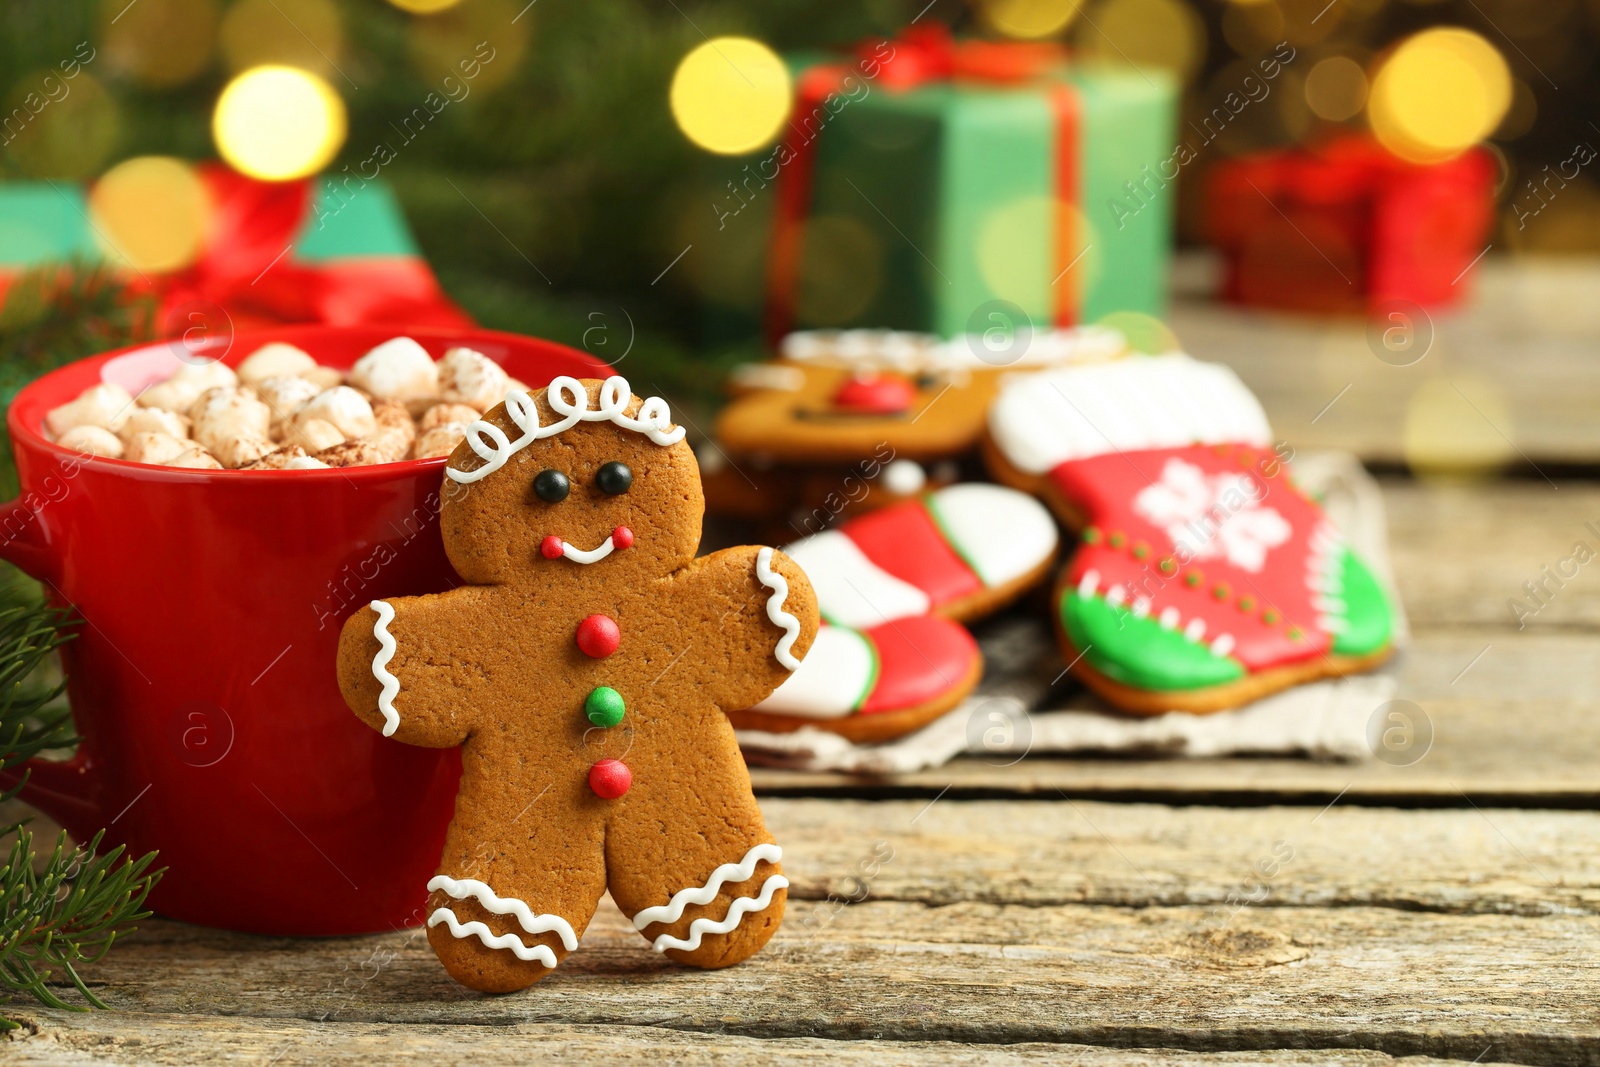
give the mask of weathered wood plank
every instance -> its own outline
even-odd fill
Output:
[[[1420,629],[1469,625],[1500,628],[1515,633],[1546,633],[1558,628],[1600,628],[1600,519],[1600,485],[1558,478],[1559,491],[1541,480],[1511,480],[1476,486],[1450,486],[1386,477],[1382,482],[1389,521],[1393,565],[1403,601],[1414,626]],[[1581,541],[1588,553],[1574,551]]]
[[[1398,462],[1406,459],[1405,436],[1407,410],[1421,389],[1431,390],[1433,405],[1459,442],[1456,452],[1469,458],[1485,449],[1522,463],[1518,450],[1536,462],[1594,463],[1600,456],[1600,424],[1592,416],[1600,405],[1600,367],[1593,359],[1593,339],[1600,334],[1600,306],[1592,297],[1600,286],[1600,263],[1593,259],[1499,258],[1492,253],[1474,269],[1475,294],[1464,308],[1431,316],[1434,340],[1431,351],[1413,366],[1396,366],[1379,359],[1368,342],[1366,323],[1357,317],[1340,319],[1240,310],[1197,295],[1195,284],[1180,285],[1168,320],[1182,344],[1196,356],[1231,363],[1262,400],[1277,432],[1300,447],[1347,448],[1368,459]],[[1185,268],[1204,266],[1190,259]]]
[[[816,1038],[763,1038],[678,1031],[650,1025],[515,1024],[496,1026],[409,1025],[401,1029],[380,1024],[328,1023],[173,1015],[73,1015],[38,1011],[22,1016],[28,1030],[4,1045],[6,1061],[19,1067],[63,1067],[112,1062],[128,1065],[218,1063],[286,1067],[308,1064],[356,1065],[424,1062],[432,1067],[479,1067],[484,1063],[659,1065],[664,1062],[689,1067],[755,1062],[781,1067],[827,1065],[894,1067],[933,1064],[949,1067],[1028,1067],[1039,1063],[1088,1067],[1239,1067],[1248,1063],[1287,1067],[1329,1063],[1329,1052],[1318,1049],[1284,1049],[1244,1052],[1194,1053],[1176,1049],[1126,1049],[1035,1043],[1001,1045],[891,1040],[845,1041]],[[1397,1060],[1377,1051],[1341,1050],[1337,1061],[1349,1067],[1395,1067]],[[1466,1067],[1466,1061],[1407,1057],[1403,1067]],[[1493,1061],[1478,1061],[1481,1067],[1494,1067]]]
[[[900,900],[847,906],[797,901],[778,939],[750,964],[720,972],[687,972],[654,955],[614,908],[603,908],[580,950],[550,979],[522,995],[486,998],[450,983],[420,936],[407,933],[318,941],[246,937],[161,923],[108,959],[94,975],[104,997],[125,1011],[312,1019],[345,1023],[515,1025],[642,1025],[766,1038],[818,1037],[998,1043],[1037,1042],[1213,1051],[1285,1048],[1369,1048],[1395,1055],[1496,1058],[1523,1063],[1600,1063],[1600,1016],[1593,1008],[1595,918],[1419,914],[1388,908],[1249,908],[1214,927],[1212,909],[1002,905],[966,902],[937,907]]]
[[[1321,805],[1342,794],[1347,802],[1458,806],[1477,805],[1600,806],[1600,766],[1591,755],[1600,745],[1600,715],[1596,715],[1593,694],[1600,691],[1600,644],[1591,634],[1553,629],[1521,633],[1466,628],[1422,633],[1400,663],[1397,697],[1414,703],[1433,732],[1432,746],[1411,766],[1394,766],[1375,759],[1352,763],[1318,763],[1293,759],[1061,759],[1039,754],[1011,766],[992,766],[976,759],[960,759],[946,766],[885,781],[751,768],[757,791],[775,795],[931,796],[949,788],[952,796],[1023,795],[1124,798],[1180,802],[1255,803],[1283,801]]]

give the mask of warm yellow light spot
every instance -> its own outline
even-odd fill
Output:
[[[345,104],[327,82],[313,74],[291,67],[269,65],[253,68],[236,77],[223,89],[213,116],[213,136],[224,159],[241,172],[264,180],[290,180],[316,173],[330,162],[343,143],[347,132]]]
[[[1514,422],[1501,390],[1492,380],[1470,371],[1424,380],[1410,399],[1405,416],[1403,446],[1408,465],[1420,477],[1448,480],[1487,476],[1498,472],[1517,458]]]
[[[396,7],[411,13],[424,15],[439,12],[455,6],[462,0],[388,0]]]
[[[341,62],[343,35],[340,15],[332,0],[237,0],[224,15],[219,35],[223,54],[230,70],[236,72],[264,64],[275,63],[299,67],[329,77],[336,76],[335,65]]]
[[[1233,0],[1222,10],[1221,27],[1224,40],[1241,56],[1252,56],[1271,51],[1272,47],[1285,39],[1285,16],[1280,6],[1272,0]]]
[[[1332,121],[1343,121],[1359,113],[1366,101],[1368,90],[1366,75],[1360,64],[1345,56],[1334,56],[1319,61],[1311,70],[1306,79],[1304,90],[1306,103],[1317,116]]]
[[[1164,322],[1150,315],[1131,311],[1112,312],[1102,317],[1098,324],[1119,330],[1127,340],[1130,348],[1137,352],[1158,355],[1182,350],[1173,331]]]
[[[510,82],[522,68],[530,36],[541,9],[529,6],[526,0],[474,0],[410,24],[407,44],[412,66],[423,79],[436,87],[436,98],[429,108],[441,107],[440,99],[453,104],[477,100]]]
[[[22,173],[53,178],[84,179],[99,173],[114,152],[124,127],[116,100],[95,78],[79,66],[76,78],[63,78],[60,68],[26,72],[0,105],[5,155],[13,166]]]
[[[1421,32],[1405,40],[1383,63],[1374,78],[1367,112],[1374,133],[1389,149],[1404,158],[1420,162],[1438,161],[1458,154],[1487,136],[1500,122],[1513,100],[1510,72],[1501,54],[1480,35],[1460,28],[1438,28]]]
[[[218,19],[216,0],[141,0],[136,4],[106,0],[101,7],[101,35],[96,42],[104,54],[106,68],[123,75],[148,88],[165,89],[186,83],[208,68],[215,48]]]
[[[107,257],[124,262],[140,271],[167,272],[183,268],[195,260],[203,243],[210,205],[203,183],[188,164],[174,158],[147,156],[126,160],[107,171],[90,191],[88,206],[96,233],[103,240]]]
[[[670,91],[670,103],[675,120],[687,138],[700,147],[719,154],[738,155],[761,147],[773,141],[792,107],[791,79],[783,62],[768,46],[747,37],[718,37],[687,53],[676,69]]]
[[[989,26],[998,32],[1011,37],[1026,39],[1043,38],[1059,32],[1073,19],[1082,5],[1082,0],[983,0],[979,8],[980,15]]]
[[[865,225],[856,219],[840,215],[822,215],[809,220],[806,226],[796,309],[800,322],[813,326],[842,326],[856,323],[878,297],[883,281],[884,250],[878,237]]]
[[[1170,69],[1186,83],[1201,66],[1205,51],[1206,29],[1194,7],[1179,0],[1107,0],[1092,12],[1092,17],[1079,20],[1073,32],[1075,44],[1083,51],[1102,61]]]

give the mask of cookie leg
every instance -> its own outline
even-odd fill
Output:
[[[573,857],[572,841],[553,841],[541,856],[535,843],[515,841],[516,853],[500,850],[493,861],[447,868],[429,881],[428,941],[451,976],[464,985],[485,992],[509,992],[524,989],[548,975],[567,954],[575,949],[604,891],[603,861],[597,839],[588,850],[593,858]]]
[[[747,774],[735,750],[730,766],[673,790],[671,802],[634,805],[612,823],[607,840],[609,890],[614,900],[654,949],[685,965],[717,969],[739,963],[760,950],[778,929],[783,917],[788,882],[781,869],[782,850],[767,833],[751,792]]]

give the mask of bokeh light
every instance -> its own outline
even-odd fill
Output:
[[[1159,319],[1144,313],[1129,311],[1108,313],[1100,319],[1098,324],[1118,330],[1124,335],[1133,350],[1148,354],[1158,355],[1182,350],[1175,334],[1170,327]]]
[[[1089,16],[1076,22],[1073,41],[1080,50],[1101,60],[1169,69],[1187,84],[1204,61],[1206,34],[1204,24],[1192,6],[1179,0],[1104,0]]]
[[[1070,23],[1082,6],[1083,0],[981,0],[978,6],[980,17],[989,27],[997,32],[1014,38],[1033,39],[1043,38],[1058,33]]]
[[[670,88],[670,102],[673,115],[684,135],[699,147],[715,153],[733,155],[751,151],[772,142],[788,115],[792,101],[791,78],[781,58],[761,42],[741,37],[722,37],[710,40],[688,53],[677,67]]]
[[[237,72],[261,65],[274,63],[298,67],[329,77],[334,76],[343,50],[344,39],[340,15],[332,0],[239,0],[226,11],[219,33],[221,51],[230,70]]]
[[[884,251],[878,237],[860,220],[840,215],[821,215],[809,220],[804,231],[804,247],[796,305],[798,322],[813,326],[841,326],[855,323],[877,298],[883,283]]]
[[[99,45],[108,68],[146,87],[156,89],[170,88],[190,81],[209,66],[215,48],[218,19],[216,0],[145,0],[129,5],[126,0],[104,0],[100,8],[101,26]]]
[[[75,79],[62,79],[59,69],[28,72],[17,83],[3,103],[5,116],[15,116],[19,108],[26,114],[32,111],[24,104],[28,95],[43,92],[55,94],[48,106],[19,129],[14,119],[6,130],[12,139],[5,147],[6,156],[15,167],[26,174],[56,178],[82,179],[97,174],[115,151],[123,129],[120,109],[111,94],[90,74],[80,69]]]
[[[1346,56],[1332,56],[1317,62],[1306,77],[1304,92],[1306,103],[1317,116],[1330,121],[1344,121],[1358,114],[1365,104],[1368,92],[1368,83],[1362,66]]]
[[[462,0],[388,0],[392,5],[410,13],[423,15],[432,14],[457,6]]]
[[[146,156],[127,160],[109,169],[90,190],[88,206],[97,236],[104,241],[107,258],[124,262],[142,272],[166,272],[182,269],[194,261],[203,243],[211,205],[202,181],[187,163],[170,157]]]
[[[467,103],[511,82],[523,64],[539,9],[528,5],[526,0],[473,0],[412,21],[407,40],[410,62],[419,75],[456,103]]]
[[[1042,306],[1049,281],[1061,270],[1055,266],[1055,243],[1041,238],[1053,232],[1056,225],[1055,201],[1049,197],[1035,196],[1015,199],[991,211],[981,222],[976,250],[980,273],[986,286],[995,297],[1015,303],[1025,308]]]
[[[1434,162],[1457,155],[1492,132],[1500,123],[1512,102],[1511,72],[1499,52],[1480,35],[1464,29],[1451,27],[1425,30],[1403,41],[1383,62],[1372,81],[1368,115],[1374,133],[1385,146],[1403,158],[1418,162]]]
[[[1513,79],[1511,103],[1504,118],[1495,132],[1495,137],[1504,140],[1514,140],[1529,132],[1538,116],[1538,106],[1536,97],[1531,87],[1522,79]]]
[[[1224,39],[1233,50],[1241,55],[1252,55],[1270,50],[1273,45],[1285,39],[1285,17],[1281,7],[1273,0],[1232,0],[1224,7],[1221,17],[1221,28]]]
[[[213,136],[224,159],[241,172],[264,180],[288,180],[308,176],[324,168],[342,146],[347,132],[346,108],[342,100],[323,78],[296,68],[272,64],[249,69],[232,80],[220,95],[212,119]]]
[[[1515,427],[1501,387],[1483,375],[1460,370],[1447,376],[1426,379],[1408,401],[1403,432],[1403,447],[1408,465],[1419,477],[1450,480],[1493,475],[1516,459]]]

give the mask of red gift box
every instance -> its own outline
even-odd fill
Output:
[[[1321,313],[1372,311],[1400,300],[1426,307],[1445,307],[1461,300],[1468,284],[1465,275],[1485,250],[1494,221],[1495,165],[1491,154],[1478,148],[1439,164],[1414,164],[1396,157],[1368,138],[1351,136],[1314,149],[1300,148],[1253,154],[1217,165],[1210,178],[1205,201],[1209,237],[1226,259],[1225,299],[1239,304]]]

